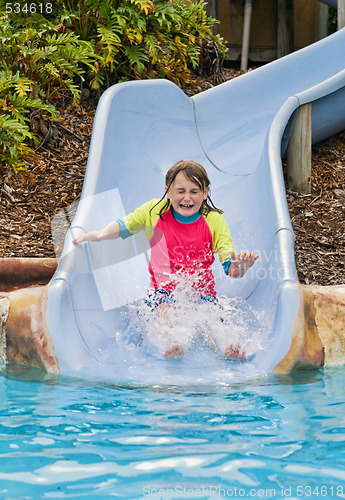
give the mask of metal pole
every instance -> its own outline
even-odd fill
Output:
[[[252,0],[246,0],[245,4],[244,17],[243,34],[242,43],[241,66],[241,70],[247,70],[248,68],[249,41],[250,37],[251,16],[252,14]]]

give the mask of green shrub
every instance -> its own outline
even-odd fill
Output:
[[[77,104],[83,82],[99,92],[117,82],[131,79],[152,78],[168,78],[181,86],[193,80],[193,73],[201,64],[201,54],[204,59],[209,43],[216,44],[221,56],[225,56],[225,47],[220,38],[212,34],[211,28],[217,21],[206,15],[203,1],[173,0],[52,0],[52,12],[46,15],[35,13],[5,14],[4,5],[0,5],[0,106],[0,161],[5,161],[17,169],[22,166],[21,159],[34,153],[27,144],[27,140],[35,140],[29,125],[30,112],[36,108],[54,113],[54,108],[41,102],[56,102],[57,98],[72,97]]]
[[[66,94],[71,94],[75,102],[79,100],[80,90],[78,83],[83,79],[84,67],[88,66],[90,71],[95,70],[93,63],[94,56],[91,44],[81,40],[73,33],[60,32],[63,27],[52,23],[40,15],[32,15],[25,18],[17,18],[13,21],[5,16],[0,19],[0,57],[1,67],[13,73],[18,73],[31,81],[35,93],[49,102]]]
[[[95,61],[96,73],[89,75],[89,83],[93,89],[103,88],[122,80],[165,77],[180,85],[190,82],[193,78],[193,72],[200,64],[200,53],[211,40],[218,45],[223,57],[225,53],[225,46],[219,37],[212,34],[211,28],[217,21],[207,16],[202,1],[195,2],[179,0],[106,0],[100,2],[93,0],[57,0],[57,6],[62,12],[59,20],[66,28],[75,32],[84,40],[90,42],[97,57]]]
[[[45,17],[41,14],[19,15],[12,14],[0,17],[0,62],[2,68],[17,72],[31,80],[42,97],[51,102],[57,97],[70,92],[77,103],[83,79],[93,89],[103,90],[112,84],[129,79],[152,78],[168,78],[181,86],[193,80],[193,72],[200,66],[200,54],[206,55],[209,42],[217,44],[221,55],[225,56],[225,46],[219,37],[212,34],[211,28],[217,21],[207,16],[204,7],[204,2],[200,0],[195,3],[189,0],[52,0],[53,13]]]
[[[55,117],[54,107],[50,105],[45,105],[38,99],[32,99],[27,95],[31,93],[32,85],[31,81],[26,78],[21,77],[18,73],[14,74],[8,71],[0,71],[0,162],[5,162],[12,166],[16,171],[25,165],[21,160],[32,158],[34,151],[25,143],[26,139],[34,140],[34,136],[30,130],[30,114],[35,110],[43,110]]]

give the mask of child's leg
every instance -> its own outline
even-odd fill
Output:
[[[212,303],[218,308],[219,314],[219,318],[215,313],[215,321],[212,322],[203,334],[205,339],[210,347],[222,357],[232,359],[245,360],[246,356],[245,352],[241,347],[239,343],[230,340],[228,336],[231,336],[230,325],[226,324],[221,316],[221,306],[219,306],[217,298],[212,296],[202,296],[199,302],[203,303],[207,302]]]
[[[209,345],[222,357],[231,359],[246,360],[247,357],[245,352],[240,345],[239,342],[231,340],[231,331],[229,330],[230,326],[225,324],[220,321],[212,324],[211,331],[209,334],[210,339],[207,339]]]
[[[213,324],[212,326],[210,335],[213,341],[217,348],[216,350],[221,356],[229,359],[246,360],[247,358],[246,354],[238,341],[231,339],[232,333],[230,329],[231,327],[223,322],[219,321],[219,322]]]
[[[180,343],[176,341],[174,331],[175,323],[171,308],[172,303],[174,302],[169,292],[163,289],[156,289],[148,297],[147,303],[155,313],[156,321],[149,333],[149,339],[157,348],[164,358],[168,358],[175,357],[179,357],[183,355],[184,351]]]
[[[159,334],[160,338],[157,346],[164,358],[178,357],[182,356],[184,353],[182,346],[176,341],[173,330],[175,326],[170,317],[169,312],[171,306],[167,303],[162,303],[156,308],[157,324],[159,330]]]

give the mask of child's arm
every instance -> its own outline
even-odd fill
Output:
[[[104,226],[100,231],[94,231],[86,233],[74,239],[72,243],[77,244],[87,241],[95,241],[97,242],[106,239],[115,239],[119,237],[120,231],[120,227],[118,221],[114,221]]]
[[[236,257],[235,252],[231,252],[230,256],[231,258],[231,265],[228,272],[228,275],[233,278],[239,278],[243,277],[250,267],[254,264],[258,257],[258,255],[253,252],[249,252],[241,251]]]

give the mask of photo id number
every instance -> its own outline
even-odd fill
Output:
[[[50,14],[53,12],[53,8],[52,3],[28,3],[10,2],[6,2],[6,13],[9,14],[13,13],[14,14],[20,14],[29,15],[38,13],[39,14]]]

